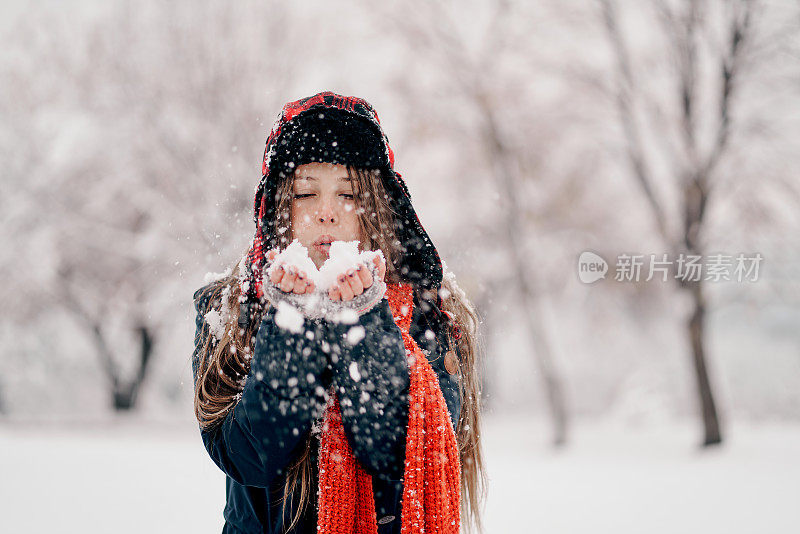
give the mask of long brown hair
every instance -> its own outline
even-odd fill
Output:
[[[222,314],[225,327],[220,339],[210,332],[203,341],[198,356],[198,368],[194,399],[195,414],[202,428],[209,429],[221,422],[238,401],[250,368],[253,343],[265,309],[255,309],[246,329],[238,325],[241,295],[240,282],[243,261],[239,261],[229,275],[209,285],[203,295],[210,295],[207,311],[214,310]],[[452,315],[460,333],[458,339],[451,339],[459,349],[459,380],[462,403],[456,430],[461,462],[462,514],[466,526],[481,529],[481,509],[486,483],[480,439],[481,384],[477,330],[479,319],[474,308],[457,284],[452,273],[445,272],[440,291],[443,309]],[[395,233],[396,213],[392,210],[380,170],[347,169],[354,189],[362,246],[365,250],[382,250],[386,259],[386,281],[400,282],[399,266],[402,250]],[[302,453],[288,468],[282,499],[285,513],[287,502],[299,497],[299,505],[289,524],[288,531],[298,522],[306,505],[315,498],[311,457],[311,436]],[[280,234],[280,248],[287,246],[293,239],[291,220],[294,174],[279,181],[275,226]]]

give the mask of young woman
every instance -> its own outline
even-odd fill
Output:
[[[286,104],[268,137],[254,204],[255,236],[252,246],[228,275],[195,291],[197,317],[194,355],[195,411],[207,453],[226,475],[225,533],[376,533],[458,532],[461,525],[480,525],[479,506],[484,485],[479,432],[480,382],[477,374],[476,313],[450,272],[445,274],[437,251],[415,214],[405,182],[393,168],[394,157],[374,109],[362,99],[326,92]],[[381,251],[383,255],[339,273],[330,288],[316,288],[311,273],[275,257],[295,240],[305,246],[316,269],[327,260],[332,241],[358,241],[361,251]],[[285,301],[303,312],[301,328],[287,328],[279,317]],[[312,303],[322,303],[312,314]]]

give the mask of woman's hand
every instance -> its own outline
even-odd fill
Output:
[[[340,300],[347,301],[362,293],[373,284],[373,277],[366,264],[361,263],[354,269],[349,269],[348,271],[337,276],[336,284],[328,290],[328,294],[331,299],[335,301]],[[379,255],[372,260],[378,271],[379,280],[383,280],[385,275],[386,269],[385,263]]]
[[[313,292],[315,287],[313,282],[308,278],[306,273],[295,266],[281,263],[278,268],[274,269],[270,277],[270,281],[281,290],[286,293],[304,294]],[[271,262],[277,256],[278,251],[274,249],[267,252],[267,257]]]

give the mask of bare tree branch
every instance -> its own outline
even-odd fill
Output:
[[[636,122],[632,89],[634,82],[629,54],[625,45],[619,26],[617,14],[613,0],[600,0],[605,26],[611,42],[616,61],[617,72],[616,103],[627,143],[627,154],[633,173],[644,193],[653,213],[658,233],[668,247],[674,248],[674,239],[669,235],[665,212],[660,201],[657,197],[652,184],[653,179],[646,163],[645,158],[642,137]]]

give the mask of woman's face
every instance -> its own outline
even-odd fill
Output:
[[[346,241],[361,240],[359,223],[354,196],[356,191],[344,165],[315,162],[297,166],[293,187],[293,199],[291,209],[291,219],[294,238],[298,239],[309,251],[309,256],[319,269],[329,255],[330,242],[339,240]]]

